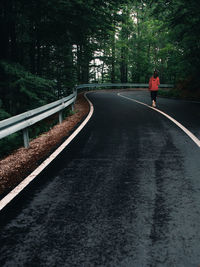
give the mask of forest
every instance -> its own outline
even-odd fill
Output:
[[[200,65],[200,18],[199,14],[200,2],[189,0],[160,0],[156,1],[134,0],[13,0],[1,0],[0,5],[0,32],[1,36],[0,49],[0,120],[4,119],[50,102],[69,94],[76,84],[88,83],[121,82],[147,83],[154,69],[158,69],[161,83],[172,83],[180,90],[186,90],[198,94],[200,86],[200,77],[199,73]]]

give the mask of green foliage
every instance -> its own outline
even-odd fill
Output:
[[[200,18],[198,12],[200,5],[198,1],[175,0],[171,1],[165,0],[159,0],[155,2],[151,1],[127,1],[121,10],[120,19],[122,20],[117,24],[113,24],[113,29],[110,33],[110,39],[102,42],[102,54],[101,58],[102,62],[97,70],[102,72],[100,81],[108,82],[113,80],[117,82],[121,81],[138,82],[147,82],[154,69],[158,69],[161,83],[176,83],[183,80],[192,78],[192,84],[190,88],[196,90],[200,89],[200,77],[199,73],[200,63],[200,48],[199,44],[200,34]]]
[[[24,68],[18,64],[12,64],[1,60],[0,65],[0,69],[2,77],[0,84],[0,90],[2,98],[2,105],[5,109],[4,116],[6,115],[5,112],[12,114],[10,115],[15,115],[51,102],[56,99],[54,92],[55,83],[51,81],[38,77],[24,70]]]
[[[0,101],[0,121],[6,119],[10,117],[11,115],[3,109],[2,105],[3,105],[1,98]]]
[[[170,1],[164,0],[166,1],[158,1],[154,6],[154,14],[159,20],[163,21],[167,24],[170,31],[170,39],[172,44],[176,47],[176,51],[178,51],[176,59],[177,72],[177,80],[181,80],[193,77],[193,83],[189,86],[197,91],[200,87],[200,80],[199,76],[200,60],[199,62],[200,54],[200,48],[199,44],[200,34],[200,15],[199,17],[200,1],[176,0]]]
[[[22,146],[23,146],[23,140],[22,133],[18,132],[8,136],[0,140],[0,159],[8,155],[14,150]]]
[[[172,89],[168,90],[164,89],[159,89],[158,94],[160,96],[171,98],[181,98],[182,94],[181,96],[181,91],[176,89]]]
[[[176,59],[179,58],[179,51],[175,45],[171,40],[172,39],[168,25],[163,21],[153,16],[152,15],[152,9],[155,4],[153,3],[145,3],[145,1],[131,1],[125,4],[121,10],[120,21],[119,23],[113,25],[113,29],[110,33],[110,39],[102,42],[101,49],[103,55],[99,59],[103,61],[98,70],[102,70],[101,81],[109,82],[111,81],[120,82],[148,82],[149,78],[152,74],[153,70],[157,68],[162,83],[173,83],[180,74],[182,68],[176,65]]]
[[[5,111],[4,109],[0,108],[0,121],[6,119],[10,117],[10,114]]]

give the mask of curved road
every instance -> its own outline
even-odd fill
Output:
[[[183,131],[167,118],[151,109],[111,92],[96,92],[88,95],[95,108],[94,114],[86,126],[62,153],[58,157],[1,215],[0,244],[0,266],[105,266],[122,266],[127,267],[156,266],[196,267],[200,265],[200,149]],[[180,122],[200,139],[200,103],[194,103],[158,98],[158,108],[166,112]],[[134,92],[121,92],[124,96],[144,102],[149,104],[149,96],[147,92],[136,91]]]

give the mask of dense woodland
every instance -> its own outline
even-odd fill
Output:
[[[10,0],[0,0],[0,33],[1,37],[0,48],[0,120],[42,105],[69,94],[75,84],[94,82],[143,82],[147,82],[154,69],[159,71],[161,83],[174,83],[180,87],[185,87],[189,90],[197,91],[200,87],[199,71],[200,67],[200,18],[199,14],[200,2],[191,0],[161,0],[155,1],[127,0]]]

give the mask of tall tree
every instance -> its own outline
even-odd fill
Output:
[[[200,5],[199,1],[183,0],[177,0],[169,1],[165,0],[161,1],[159,0],[154,6],[154,16],[168,24],[171,34],[171,42],[176,46],[178,55],[176,59],[176,65],[179,66],[177,74],[177,79],[193,80],[192,87],[196,89],[200,88],[199,67],[200,69],[200,47],[199,43],[200,37],[200,20],[199,13]]]

